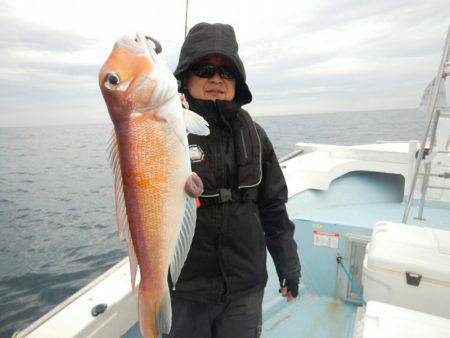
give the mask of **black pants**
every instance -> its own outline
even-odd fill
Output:
[[[256,338],[260,337],[262,321],[262,302],[264,291],[262,290],[242,297],[236,300],[228,302],[216,304],[211,304],[198,302],[172,297],[172,311],[173,315],[171,331],[169,335],[163,335],[163,338]]]

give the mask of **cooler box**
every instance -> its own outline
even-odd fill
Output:
[[[369,301],[377,301],[395,305],[443,317],[450,318],[450,232],[442,230],[381,221],[374,226],[371,241],[367,246],[363,266],[363,276],[364,300]]]
[[[355,325],[352,338],[448,338],[450,335],[450,319],[440,317],[391,305],[372,301],[370,301],[365,309],[355,323]]]

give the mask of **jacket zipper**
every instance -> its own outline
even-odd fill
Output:
[[[247,160],[248,156],[246,146],[246,144],[244,138],[243,131],[244,130],[240,129],[241,139],[243,144],[244,154],[244,155]]]

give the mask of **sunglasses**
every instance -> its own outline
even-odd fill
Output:
[[[215,66],[207,64],[200,64],[191,67],[190,70],[193,74],[201,78],[211,78],[217,72],[222,79],[235,79],[236,77],[236,71],[228,66],[220,65],[222,66]]]

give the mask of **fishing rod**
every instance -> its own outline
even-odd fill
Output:
[[[184,38],[186,38],[187,34],[187,29],[188,13],[188,4],[189,0],[186,0],[186,6],[185,21],[185,29]]]

